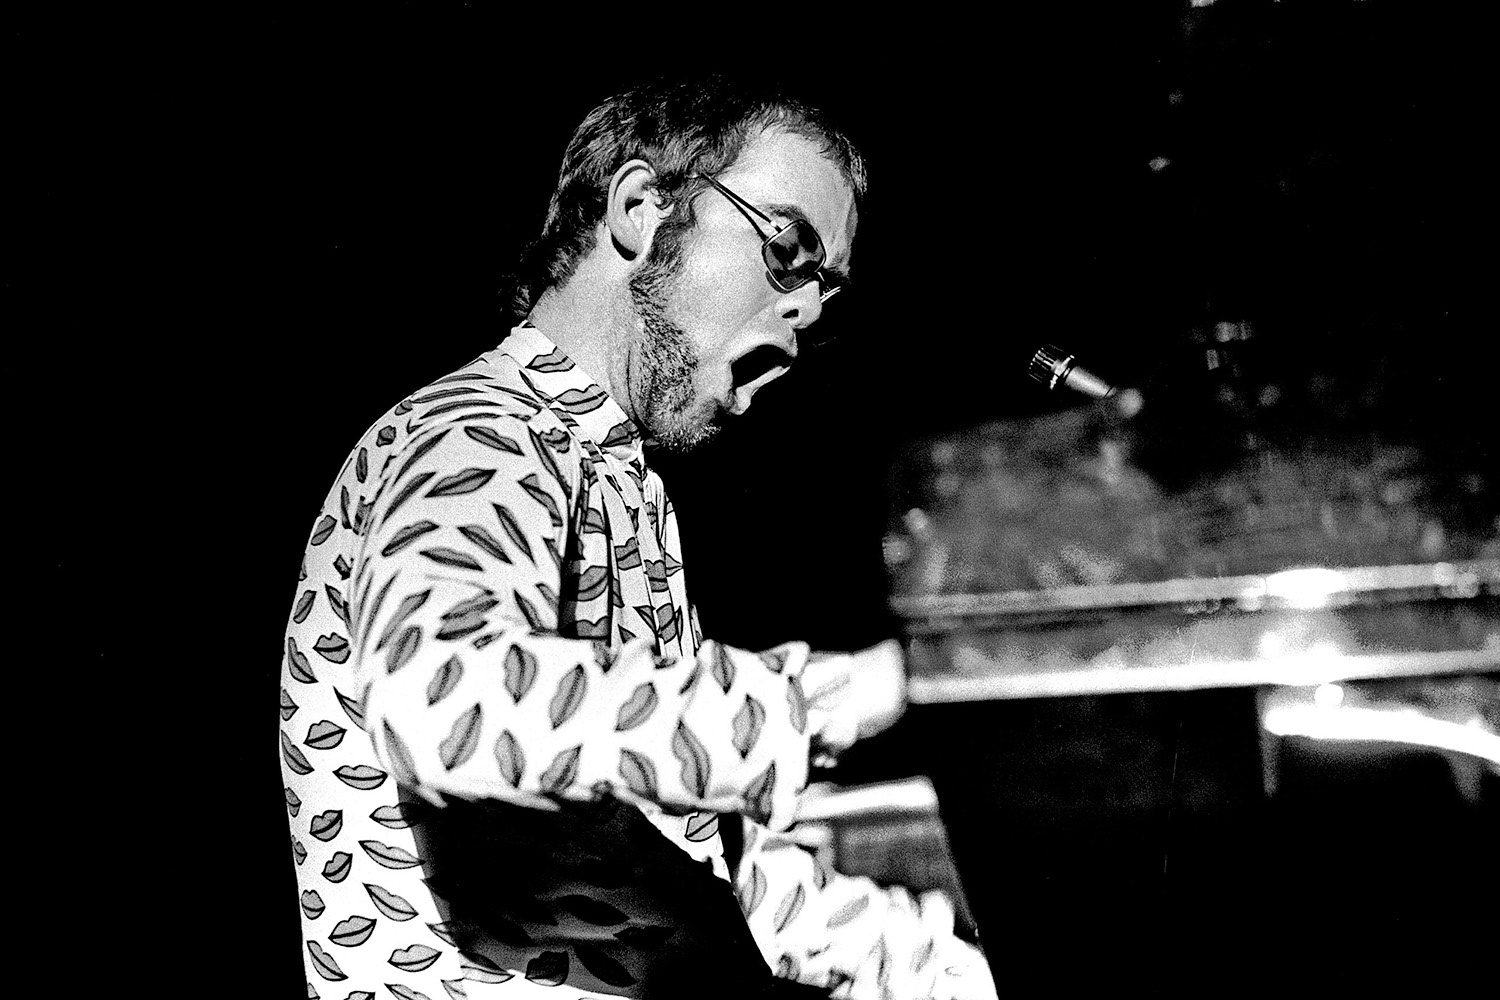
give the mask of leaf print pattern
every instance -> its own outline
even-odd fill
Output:
[[[508,454],[519,456],[524,454],[520,446],[515,441],[500,434],[491,428],[480,426],[472,426],[464,428],[464,433],[474,440],[489,447]]]
[[[604,983],[613,986],[626,987],[635,984],[636,980],[622,965],[607,953],[596,946],[584,943],[574,945],[574,951],[580,961],[587,970]]]
[[[387,774],[377,768],[366,765],[344,765],[333,772],[336,777],[345,784],[352,788],[367,791],[377,788],[385,781]]]
[[[426,691],[427,702],[429,706],[435,705],[453,692],[463,675],[463,664],[458,655],[454,654],[433,676]]]
[[[478,955],[465,955],[462,960],[462,967],[465,979],[482,983],[500,983],[508,981],[514,977],[515,973],[504,969],[490,960]]]
[[[626,782],[628,788],[638,796],[649,800],[657,798],[659,784],[657,780],[655,766],[649,758],[626,747],[620,751],[619,774]]]
[[[806,897],[806,891],[802,883],[797,883],[789,892],[779,905],[773,923],[778,934],[800,913]]]
[[[381,806],[372,811],[370,818],[381,825],[391,829],[405,829],[413,823],[412,815],[414,811],[410,803]]]
[[[460,639],[484,628],[488,623],[487,613],[499,605],[499,601],[486,591],[479,596],[462,601],[450,608],[441,615],[442,623],[435,636],[441,640],[451,640]]]
[[[518,591],[513,591],[513,598],[528,628],[534,632],[544,632],[549,631],[550,627],[547,620],[531,601]]]
[[[376,923],[374,919],[361,916],[352,916],[336,924],[329,937],[330,942],[344,947],[352,948],[364,943],[373,933]]]
[[[757,743],[766,719],[766,711],[759,701],[747,693],[744,703],[732,720],[732,736],[731,743],[742,759],[747,758]]]
[[[854,919],[869,906],[869,898],[865,896],[858,896],[841,906],[828,918],[826,926],[830,928],[835,928],[850,922]]]
[[[717,646],[713,659],[712,676],[718,682],[725,694],[728,694],[733,685],[736,672],[736,668],[725,647]]]
[[[439,745],[439,756],[444,769],[450,771],[468,761],[473,755],[480,737],[482,720],[482,707],[478,704],[474,704],[455,721],[449,734]]]
[[[345,880],[349,873],[352,862],[352,855],[346,852],[338,852],[329,859],[322,870],[322,877],[332,883],[336,884]]]
[[[298,775],[305,775],[311,773],[313,768],[307,759],[283,731],[281,735],[283,758],[286,765],[292,772]]]
[[[527,495],[534,501],[542,507],[554,527],[561,527],[564,523],[560,510],[560,505],[550,492],[544,487],[536,474],[532,473],[521,478],[518,482]],[[545,454],[547,449],[543,448],[540,453]]]
[[[422,862],[415,855],[398,846],[389,845],[372,840],[360,841],[360,845],[373,861],[386,868],[399,869],[415,867]]]
[[[774,808],[773,795],[775,787],[775,776],[776,762],[772,761],[750,786],[745,793],[744,806],[746,815],[763,822],[768,822]]]
[[[752,917],[759,908],[765,897],[767,890],[767,880],[764,872],[758,864],[752,862],[749,866],[750,873],[749,877],[739,888],[740,908],[747,918]]]
[[[581,755],[581,744],[557,753],[558,754],[539,779],[540,790],[547,794],[561,794],[576,781],[579,759]]]
[[[300,683],[309,684],[317,684],[317,678],[312,672],[308,658],[300,651],[294,638],[288,636],[287,649],[287,669],[290,677]]]
[[[496,516],[507,536],[525,558],[531,560],[533,556],[531,547],[520,524],[512,513],[506,508],[498,504],[493,504],[493,509]]]
[[[433,592],[429,589],[408,596],[403,599],[389,620],[374,648],[378,652],[386,646],[398,628],[401,628],[412,615],[423,607]]]
[[[505,346],[405,400],[359,442],[315,519],[291,601],[278,697],[279,745],[309,983],[342,983],[339,996],[463,996],[462,983],[564,983],[573,972],[619,987],[636,981],[633,969],[614,949],[528,945],[504,966],[454,946],[425,874],[413,827],[446,796],[487,797],[538,808],[549,797],[587,800],[610,788],[638,803],[664,837],[723,876],[720,813],[740,811],[780,828],[790,821],[807,774],[808,720],[799,682],[807,648],[797,643],[754,654],[700,640],[685,588],[675,515],[657,476],[644,465],[639,432],[613,401],[535,330],[520,328]],[[836,906],[819,902],[846,882],[836,877],[819,889],[814,868],[787,876],[801,851],[758,852],[746,858],[737,892],[768,961],[794,954],[801,974],[823,975],[812,958]],[[621,903],[589,894],[568,904],[602,922],[623,914],[611,940],[648,950],[672,932],[630,915]],[[869,907],[840,928],[862,932],[881,898],[872,886]]]
[[[706,749],[684,722],[679,724],[673,736],[671,746],[672,752],[682,764],[682,784],[698,798],[703,798],[706,794],[711,775],[711,766]]]
[[[349,631],[349,614],[347,605],[338,589],[326,584],[324,589],[331,608],[343,623],[346,631]]]
[[[458,529],[461,534],[484,554],[503,563],[508,563],[512,560],[506,553],[504,547],[497,538],[481,525],[465,525]]]
[[[551,951],[544,951],[528,963],[525,973],[526,979],[544,986],[556,986],[566,981],[569,963],[567,952]]]
[[[529,429],[534,454],[545,472],[563,493],[564,502],[571,500],[572,489],[567,477],[559,465],[553,452],[544,439],[533,429]],[[528,492],[535,495],[532,482],[535,476],[527,476],[522,481]],[[552,503],[549,493],[544,504],[551,509]],[[540,489],[539,484],[535,488]]]
[[[525,772],[525,753],[512,733],[507,730],[501,732],[497,738],[495,749],[495,755],[500,772],[505,781],[513,787],[520,788],[522,776]]]
[[[805,732],[807,721],[807,700],[798,677],[793,677],[788,680],[786,696],[793,728],[800,734]]]
[[[389,959],[389,963],[397,968],[407,972],[419,972],[431,966],[441,954],[439,950],[423,944],[414,944],[405,948],[394,950]]]
[[[388,557],[396,554],[421,537],[438,528],[437,523],[427,520],[421,520],[405,527],[396,533],[382,550],[382,555]]]
[[[650,682],[642,682],[620,708],[616,721],[615,731],[624,731],[633,729],[647,721],[657,706],[658,700],[654,685]]]
[[[330,515],[324,515],[317,524],[309,541],[309,545],[315,547],[321,545],[331,536],[338,523],[336,519]]]
[[[314,646],[316,652],[331,663],[340,664],[346,661],[350,654],[350,648],[347,640],[335,632],[324,636],[320,636]]]
[[[309,729],[303,744],[315,749],[326,750],[336,748],[341,742],[347,730],[328,720],[324,720],[313,724]]]
[[[474,492],[482,487],[494,477],[495,470],[470,467],[442,479],[425,495],[429,498],[456,496]]]
[[[320,977],[331,982],[338,982],[348,978],[334,959],[324,951],[318,941],[312,940],[307,942],[312,970]]]
[[[353,723],[361,729],[365,729],[364,718],[364,702],[350,698],[336,689],[333,689],[337,702]]]
[[[461,551],[446,547],[434,547],[421,550],[421,554],[429,560],[440,565],[455,568],[474,571],[482,571],[484,567],[478,560]]]
[[[718,815],[713,813],[695,812],[689,816],[683,834],[687,840],[695,842],[708,840],[718,834]]]
[[[337,836],[343,825],[343,812],[335,809],[326,811],[313,818],[310,824],[309,832],[315,839],[326,842]]]
[[[506,653],[504,663],[505,678],[504,683],[505,688],[515,703],[519,704],[535,683],[539,670],[536,654],[518,645],[514,645]]]
[[[415,626],[407,626],[400,634],[390,650],[386,658],[386,669],[388,673],[394,674],[409,662],[416,654],[422,643],[422,636],[421,629]]]
[[[579,665],[570,670],[561,680],[549,706],[549,717],[554,730],[573,717],[584,699],[587,689],[587,676],[583,666]]]

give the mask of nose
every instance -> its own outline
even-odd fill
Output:
[[[821,316],[822,309],[821,292],[821,282],[812,280],[784,294],[778,304],[779,313],[790,325],[794,331],[806,328],[816,322]]]

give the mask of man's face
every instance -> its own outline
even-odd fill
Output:
[[[629,283],[640,336],[630,355],[627,383],[634,414],[648,437],[673,450],[688,450],[711,438],[726,415],[743,413],[757,390],[787,371],[797,352],[796,331],[812,324],[821,316],[821,285],[815,281],[787,293],[769,282],[755,228],[727,197],[710,188],[695,198],[696,226],[684,230],[679,214],[659,226],[645,261]],[[780,225],[805,217],[819,232],[828,255],[825,270],[846,270],[856,223],[852,191],[813,141],[773,129],[749,143],[737,162],[716,179]],[[774,228],[757,219],[767,236]]]

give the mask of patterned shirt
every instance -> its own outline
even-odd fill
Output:
[[[685,590],[676,517],[658,476],[644,465],[641,433],[615,402],[537,329],[522,325],[502,346],[403,401],[374,424],[351,454],[313,527],[287,630],[282,676],[280,744],[300,896],[310,997],[522,996],[548,985],[545,996],[629,994],[638,977],[632,948],[648,935],[626,902],[601,893],[559,895],[552,911],[506,944],[504,954],[471,952],[423,861],[422,816],[449,802],[491,800],[540,810],[612,796],[638,808],[663,837],[727,881],[719,813],[745,816],[735,891],[759,952],[778,975],[837,989],[836,995],[927,995],[965,946],[927,927],[909,895],[829,872],[784,836],[808,776],[809,741],[826,723],[848,657],[809,658],[805,644],[790,643],[757,654],[703,640]],[[549,947],[543,933],[564,910],[583,919],[598,942]]]

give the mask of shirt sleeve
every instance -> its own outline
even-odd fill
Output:
[[[444,795],[496,798],[547,809],[553,797],[585,799],[606,793],[679,811],[740,812],[781,829],[793,819],[797,794],[806,786],[811,729],[800,679],[808,648],[798,642],[755,654],[706,640],[693,658],[664,657],[650,638],[632,639],[618,646],[559,634],[559,603],[565,593],[607,586],[617,567],[579,567],[568,537],[582,519],[577,504],[585,474],[576,446],[568,463],[523,418],[441,425],[421,430],[389,463],[355,567],[356,595],[349,622],[359,705],[379,761],[405,784],[435,803]]]
[[[952,908],[921,904],[900,887],[884,888],[867,878],[846,876],[830,869],[794,841],[745,820],[745,848],[735,882],[741,909],[765,960],[779,977],[829,989],[834,997],[857,1000],[896,997],[968,1000],[996,995],[985,956],[952,933]]]

